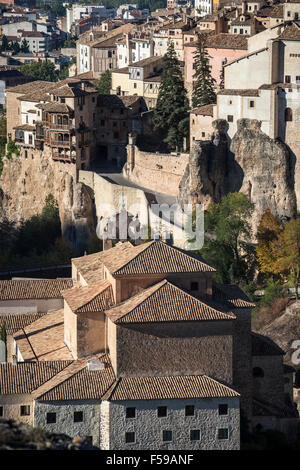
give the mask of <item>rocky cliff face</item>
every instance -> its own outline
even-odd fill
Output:
[[[206,141],[197,141],[190,154],[189,164],[180,184],[179,197],[180,203],[203,203],[205,207],[211,202],[218,202],[225,193],[240,191],[246,193],[255,205],[255,211],[253,219],[253,225],[257,225],[264,211],[269,207],[274,215],[281,217],[293,217],[296,213],[296,199],[292,181],[290,166],[290,155],[287,147],[284,143],[270,138],[260,130],[261,123],[257,120],[243,119],[238,121],[238,129],[229,146],[226,135],[226,121],[222,120],[213,121],[214,133],[210,142]]]
[[[0,180],[0,218],[6,217],[11,220],[19,222],[41,212],[47,195],[52,194],[58,203],[63,235],[65,239],[71,241],[74,246],[82,250],[87,246],[91,234],[94,229],[93,214],[93,206],[92,197],[83,183],[76,183],[76,171],[75,166],[58,162],[54,162],[47,151],[42,152],[35,150],[28,153],[27,160],[24,155],[14,157],[9,161],[5,159],[2,174]]]
[[[226,121],[218,120],[213,122],[214,132],[211,141],[197,141],[190,153],[189,162],[179,186],[179,203],[183,205],[187,203],[203,203],[205,207],[210,203],[219,201],[225,192],[225,180],[227,161],[228,144],[225,132]]]

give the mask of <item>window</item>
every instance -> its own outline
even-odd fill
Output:
[[[254,108],[255,106],[255,101],[254,100],[250,100],[249,102],[249,106],[250,108]]]
[[[219,412],[219,415],[227,415],[228,413],[228,405],[226,404],[220,404],[218,408]]]
[[[228,428],[222,428],[218,429],[218,439],[223,440],[228,439]]]
[[[61,103],[65,103],[65,98],[61,98],[60,102],[61,100]]]
[[[125,435],[125,442],[128,443],[134,443],[135,441],[135,433],[133,432],[126,432]]]
[[[194,412],[195,410],[193,405],[186,405],[185,408],[185,416],[194,416]]]
[[[134,88],[136,89],[137,88],[137,84],[135,82],[134,84]]]
[[[293,112],[291,108],[286,108],[285,111],[285,121],[293,121]]]
[[[161,406],[157,408],[157,417],[166,417],[167,415],[167,407],[165,406]]]
[[[136,416],[136,408],[132,407],[127,407],[126,410],[126,418],[128,419],[137,417]]]
[[[119,132],[115,132],[114,131],[113,136],[115,139],[119,138]]]
[[[227,121],[229,122],[233,122],[233,116],[232,115],[228,115],[227,117]]]
[[[50,412],[46,414],[46,420],[47,424],[51,424],[56,423],[56,413],[52,412]]]
[[[22,405],[24,406],[20,406],[20,415],[23,416],[29,416],[30,414],[30,406],[28,405]]]
[[[296,76],[296,83],[300,83],[300,76]]]
[[[93,444],[93,437],[91,436],[85,436],[86,439],[92,444]]]
[[[253,370],[253,377],[257,378],[258,377],[264,377],[264,373],[263,369],[262,369],[259,367],[254,367]]]
[[[199,441],[200,439],[200,430],[190,430],[190,440],[193,441]]]
[[[193,291],[198,291],[198,286],[199,288],[198,282],[191,282],[190,285],[190,289]]]
[[[205,137],[205,132],[202,132],[202,137]]]
[[[104,127],[105,125],[105,121],[103,120],[100,121],[100,126]]]
[[[285,83],[291,83],[291,76],[290,75],[286,75],[285,78]]]
[[[288,18],[289,17],[291,16],[291,12],[289,10],[287,13]]]
[[[83,412],[81,411],[75,411],[74,414],[74,423],[81,422],[83,422]]]
[[[3,415],[3,406],[0,406],[0,417],[4,416]]]
[[[163,442],[168,442],[172,441],[172,431],[167,430],[163,430]]]

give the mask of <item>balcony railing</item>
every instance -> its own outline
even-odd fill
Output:
[[[50,142],[50,146],[56,147],[69,148],[73,147],[73,145],[71,141],[65,141],[55,140],[51,140]]]
[[[61,161],[69,163],[71,163],[75,161],[75,158],[67,155],[55,153],[53,153],[52,156],[53,160],[56,161]]]

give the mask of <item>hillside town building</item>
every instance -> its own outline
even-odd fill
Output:
[[[159,241],[153,241],[136,246],[126,241],[102,252],[74,259],[72,265],[72,287],[62,291],[64,302],[63,308],[26,321],[24,315],[19,317],[20,330],[14,333],[13,356],[8,358],[9,363],[0,365],[1,388],[0,403],[2,416],[14,417],[52,432],[64,432],[72,436],[89,436],[94,444],[102,449],[238,449],[240,444],[239,430],[240,407],[254,425],[277,426],[292,425],[297,414],[293,406],[290,392],[285,392],[284,381],[285,373],[282,362],[282,350],[264,336],[251,334],[250,319],[252,304],[238,287],[217,285],[211,278],[215,270],[199,257]],[[16,326],[9,317],[9,327],[13,332]]]

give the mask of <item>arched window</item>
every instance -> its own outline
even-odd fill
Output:
[[[286,108],[285,111],[285,121],[293,121],[293,112],[291,108]]]
[[[262,369],[259,367],[254,367],[253,370],[253,377],[264,377],[264,373],[263,369]]]

